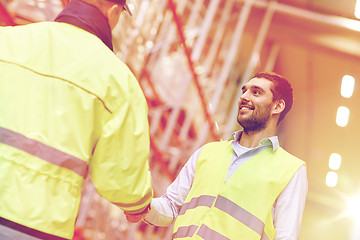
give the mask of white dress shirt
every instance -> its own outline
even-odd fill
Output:
[[[308,186],[306,168],[302,165],[276,200],[273,206],[272,213],[276,234],[274,240],[297,240],[300,233],[302,218]],[[151,203],[151,209],[149,213],[145,218],[145,222],[159,226],[170,226],[174,221],[178,214],[178,212],[185,200],[192,185],[195,172],[196,162],[202,148],[200,148],[192,155],[175,180],[168,188],[166,193],[162,196],[158,198],[154,198]],[[258,146],[254,148],[247,148],[242,146],[235,140],[230,143],[234,151],[231,164],[228,173],[227,180],[236,170],[236,169],[252,157],[268,148],[272,148],[274,152],[279,146],[278,136],[275,136],[261,140]],[[241,133],[241,130],[233,134],[234,139],[237,139]]]

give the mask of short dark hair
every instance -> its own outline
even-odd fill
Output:
[[[273,83],[273,87],[271,90],[273,94],[273,101],[280,100],[282,100],[281,99],[285,101],[285,108],[281,114],[278,123],[280,123],[280,122],[290,110],[292,108],[294,96],[293,95],[293,89],[291,85],[288,80],[284,77],[276,73],[272,72],[259,72],[254,75],[253,78],[263,78],[272,82]]]

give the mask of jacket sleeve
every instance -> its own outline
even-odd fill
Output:
[[[148,161],[149,151],[149,135],[148,112],[146,101],[142,91],[135,77],[130,72],[124,76],[126,80],[119,83],[115,81],[111,89],[110,99],[117,103],[111,108],[111,112],[102,126],[101,133],[93,152],[93,156],[89,168],[90,176],[98,193],[105,198],[129,213],[134,214],[144,211],[150,203],[153,195],[151,184],[151,178]]]

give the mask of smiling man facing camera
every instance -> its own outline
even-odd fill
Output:
[[[150,213],[144,218],[147,222],[155,225],[166,226],[174,223],[173,232],[173,239],[241,240],[294,240],[298,239],[308,186],[307,181],[305,162],[290,154],[280,147],[276,132],[278,124],[292,107],[293,99],[293,90],[286,78],[274,73],[257,73],[242,88],[242,94],[238,102],[238,112],[237,121],[244,130],[235,132],[228,141],[215,142],[204,145],[193,154],[183,168],[174,182],[168,187],[167,192],[162,196],[152,200]]]

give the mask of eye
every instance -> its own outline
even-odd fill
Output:
[[[262,93],[258,90],[254,90],[253,93],[255,95],[260,95]]]

